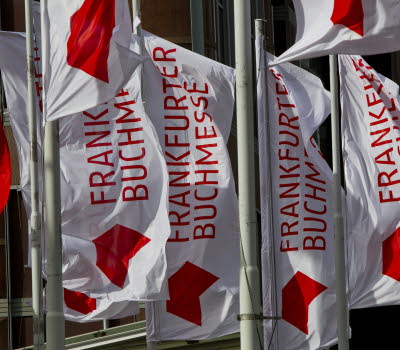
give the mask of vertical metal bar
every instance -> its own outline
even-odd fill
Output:
[[[133,23],[134,23],[136,16],[140,18],[141,18],[140,5],[140,0],[132,0],[132,17]],[[133,26],[133,30],[135,31],[135,29]],[[137,33],[135,34],[139,34],[141,33]]]
[[[47,276],[46,297],[47,316],[46,319],[46,350],[64,350],[65,346],[65,322],[63,310],[64,298],[62,268],[62,256],[61,213],[60,166],[59,123],[57,119],[56,121],[47,121],[45,126],[43,147],[44,151],[43,165],[44,181],[44,195],[45,209],[44,213],[46,248],[46,272]],[[48,7],[48,0],[41,0],[40,3],[42,20],[46,13],[45,9]],[[44,98],[44,109],[46,112],[46,97],[47,91],[45,91]],[[47,42],[42,42],[42,50],[46,50]],[[42,38],[45,37],[44,29],[42,25]],[[45,64],[48,62],[41,62]]]
[[[339,95],[338,64],[338,59],[337,55],[329,55],[330,71],[331,105],[331,115],[332,149],[334,186],[333,190],[334,196],[334,209],[335,249],[336,285],[337,322],[338,334],[338,342],[339,350],[349,350],[348,329],[348,310],[346,288],[345,246],[344,224],[342,208],[341,175],[341,161],[340,157],[341,153],[340,123],[339,116]]]
[[[190,0],[191,25],[192,51],[202,55],[206,54],[205,53],[204,38],[204,21],[203,0]]]
[[[261,19],[265,19],[265,1],[263,0],[256,0],[255,3],[255,17]]]
[[[224,41],[225,39],[226,45],[226,61],[225,63],[230,66],[233,66],[234,62],[234,50],[233,35],[232,30],[234,26],[233,5],[231,1],[229,0],[225,0],[224,3],[224,7],[227,15],[226,22],[226,30],[224,34],[225,36]]]
[[[274,7],[270,2],[269,8],[271,16],[269,20],[270,22],[271,28],[271,32],[269,33],[267,33],[267,39],[271,44],[269,48],[270,52],[275,55],[275,29],[274,24],[275,26],[274,15]],[[265,10],[266,15],[267,17],[267,10]]]
[[[241,238],[241,246],[242,254],[240,274],[240,306],[241,320],[240,324],[241,338],[241,349],[261,350],[262,346],[262,323],[255,318],[262,313],[260,289],[260,277],[258,265],[259,250],[258,245],[255,197],[254,130],[254,119],[252,65],[251,13],[250,2],[246,0],[234,0],[235,28],[236,83],[237,126],[239,185],[239,207]]]
[[[10,237],[9,222],[9,218],[8,205],[6,205],[4,209],[3,216],[4,214],[5,232],[6,254],[6,269],[7,283],[6,285],[7,293],[8,318],[7,322],[8,330],[8,350],[13,350],[13,334],[12,321],[13,317],[12,312],[12,293],[11,280],[12,282],[11,273],[11,256]]]
[[[277,316],[277,293],[275,262],[275,242],[273,233],[274,229],[273,202],[272,198],[273,188],[272,168],[271,138],[269,112],[268,89],[268,71],[267,67],[266,44],[267,21],[262,19],[255,19],[255,36],[257,41],[259,36],[263,37],[262,49],[264,52],[260,55],[256,55],[256,74],[261,76],[261,70],[264,70],[264,83],[261,88],[265,90],[262,96],[262,100],[257,103],[264,103],[265,114],[258,117],[259,122],[258,127],[260,131],[263,127],[265,131],[265,147],[258,153],[262,156],[266,157],[267,167],[267,174],[260,174],[260,181],[266,181],[265,186],[267,203],[260,203],[263,209],[261,214],[266,214],[266,217],[261,219],[267,228],[267,233],[271,238],[271,249],[270,253],[271,257],[268,262],[268,266],[273,285],[272,294],[272,306],[273,316]],[[278,349],[278,325],[275,323],[279,320],[270,320],[274,323],[272,328],[277,330],[272,332],[271,339],[268,340],[270,344],[274,343],[275,348]],[[261,136],[258,141],[261,143]],[[267,266],[264,263],[262,267]],[[260,58],[264,58],[263,62]],[[262,288],[259,290],[262,292]]]
[[[134,21],[136,16],[138,16],[140,20],[141,17],[140,0],[132,0],[132,5],[133,21]],[[140,24],[136,29],[134,27],[133,30],[137,32],[135,33],[141,37],[140,47],[141,53],[140,51],[141,54],[143,49],[144,50],[143,46],[142,29]],[[147,342],[147,350],[156,350],[157,348],[156,343],[154,342]],[[142,78],[143,72],[142,67],[137,68],[142,70],[140,72],[141,76],[140,78],[141,84],[141,92],[142,90]]]
[[[45,186],[45,211],[46,253],[47,265],[46,263],[47,275],[47,316],[46,323],[47,345],[47,350],[63,350],[65,339],[65,324],[63,310],[62,264],[62,248],[61,225],[60,190],[60,166],[59,143],[59,128],[58,121],[46,122],[44,141],[44,164]]]
[[[7,277],[6,285],[6,289],[7,305],[8,309],[7,312],[8,316],[7,323],[7,338],[8,350],[13,350],[13,343],[12,320],[12,307],[11,300],[12,302],[11,285],[11,262],[10,260],[11,256],[10,241],[9,230],[9,226],[8,205],[6,205],[3,212],[4,217],[5,233],[5,244],[6,272],[6,279]],[[0,71],[0,108],[1,118],[0,120],[2,124],[0,127],[3,127],[4,123],[4,90],[2,82],[1,73]],[[2,25],[1,21],[2,17],[2,8],[0,4],[0,29],[2,29]]]
[[[152,303],[150,304],[152,307],[152,313],[154,325],[153,326],[155,330],[155,333],[158,334],[159,324],[158,319],[157,321],[158,309],[158,303],[160,302],[155,301],[151,301],[147,303]],[[147,341],[147,350],[156,350],[157,348],[157,343],[153,341]],[[146,324],[147,322],[147,321],[149,313],[149,307],[146,306],[146,314],[145,319],[146,317]],[[156,337],[157,338],[158,338],[157,334]]]
[[[147,342],[147,350],[156,350],[157,348],[157,346],[155,342]]]
[[[31,246],[32,282],[33,331],[34,350],[42,350],[44,345],[44,332],[43,309],[42,260],[41,237],[41,221],[39,195],[38,168],[39,167],[38,158],[37,123],[34,78],[34,57],[33,48],[34,44],[33,31],[32,0],[25,0],[26,47],[27,59],[28,106],[27,104],[29,125],[30,149],[30,171],[31,193],[31,209],[30,224]]]
[[[110,326],[109,320],[103,320],[103,329],[105,330],[111,327]]]

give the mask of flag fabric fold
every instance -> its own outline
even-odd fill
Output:
[[[271,63],[272,66],[283,62],[304,59],[332,54],[355,54],[368,55],[395,51],[400,50],[400,44],[398,37],[400,30],[400,3],[396,0],[379,0],[375,1],[363,0],[328,0],[324,1],[314,0],[297,0],[293,1],[295,7],[297,26],[296,43]]]
[[[65,319],[70,321],[82,323],[99,321],[104,320],[118,319],[133,316],[139,314],[140,310],[138,302],[130,301],[114,302],[104,299],[98,299],[92,298],[83,293],[71,291],[64,288],[64,311]]]
[[[26,46],[25,35],[21,33],[11,32],[0,32],[0,67],[7,104],[10,115],[10,121],[16,144],[19,162],[20,178],[20,185],[28,216],[30,218],[30,204],[31,200],[30,187],[30,170],[29,135],[27,111],[26,103],[27,99],[26,54]],[[39,144],[38,152],[41,159],[41,148]],[[42,134],[38,125],[37,133]],[[39,71],[35,70],[35,75],[39,75]],[[38,92],[42,86],[38,85]],[[15,114],[21,118],[14,118]]]
[[[26,68],[26,45],[24,33],[0,32],[0,66],[8,107],[10,114],[10,120],[18,152],[20,175],[20,184],[26,210],[29,215],[30,209],[30,163],[28,119],[26,105],[27,95]],[[71,307],[64,306],[64,313],[67,320],[78,322],[88,322],[103,319],[122,318],[136,313],[137,309],[137,303],[131,301],[127,302],[115,303],[105,300],[96,300],[96,309],[89,313],[83,313],[76,310],[76,302],[72,303]],[[39,136],[38,151],[40,160],[42,155],[41,142],[40,103],[41,99],[40,68],[40,57],[38,53],[38,47],[35,47],[35,74],[36,82],[38,127],[37,131]],[[40,183],[43,182],[40,175]]]
[[[234,70],[228,67],[185,49],[144,31],[144,45],[149,58],[144,65],[143,96],[147,112],[155,127],[162,145],[169,173],[169,218],[171,226],[171,235],[166,245],[168,269],[169,300],[152,303],[147,307],[148,339],[156,341],[210,339],[239,331],[237,316],[239,309],[239,233],[237,201],[230,161],[226,145],[230,131],[234,105]]]
[[[139,77],[136,73],[122,91],[112,100],[100,106],[69,118],[62,122],[60,132],[62,233],[64,237],[64,288],[87,293],[96,298],[107,296],[110,300],[117,301],[130,300],[155,300],[168,298],[165,276],[166,272],[165,244],[170,234],[170,227],[168,219],[168,173],[156,132],[145,112],[140,95],[140,82]]]
[[[294,350],[299,349],[320,349],[335,342],[336,336],[335,278],[333,216],[332,191],[332,173],[313,137],[314,133],[330,112],[330,103],[329,92],[324,89],[321,81],[315,76],[291,64],[287,63],[268,69],[266,64],[274,58],[267,54],[262,45],[262,35],[256,39],[256,52],[260,65],[257,82],[257,90],[259,125],[259,143],[261,191],[262,246],[261,253],[263,272],[263,295],[264,315],[269,316],[279,316],[283,319],[278,321],[270,320],[264,322],[265,345],[270,349]]]
[[[51,0],[42,5],[41,21],[42,25],[43,51],[43,84],[45,95],[44,113],[46,120],[52,120],[77,113],[99,105],[114,98],[129,79],[138,65],[142,63],[142,58],[130,49],[132,31],[128,5],[126,0],[106,0],[98,2],[87,0]]]
[[[342,124],[344,168],[347,192],[347,213],[349,288],[349,300],[351,308],[363,308],[376,306],[400,304],[398,296],[400,289],[399,236],[400,218],[400,193],[398,189],[400,158],[398,143],[400,139],[399,124],[400,111],[399,94],[399,86],[389,79],[379,74],[360,56],[339,55],[339,66],[341,85]]]

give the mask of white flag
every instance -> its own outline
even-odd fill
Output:
[[[400,304],[400,247],[398,243],[400,235],[400,150],[399,146],[400,136],[400,122],[399,86],[385,77],[381,76],[360,56],[339,56],[340,68],[343,127],[343,150],[347,191],[347,215],[350,304],[351,308],[360,308],[384,305]]]
[[[27,112],[26,107],[27,96],[26,69],[26,46],[25,35],[21,33],[4,32],[0,32],[0,67],[7,100],[7,105],[11,115],[11,124],[18,151],[20,176],[20,184],[26,210],[30,214],[30,169],[29,136]],[[83,308],[83,302],[85,298],[70,298],[74,295],[81,295],[77,292],[70,292],[68,300],[68,308],[65,304],[64,311],[66,319],[77,322],[88,322],[103,319],[121,318],[137,313],[137,303],[130,301],[115,303],[105,299],[98,299],[94,303],[92,299],[89,303],[91,310],[90,312]],[[40,116],[39,109],[39,104],[41,100],[40,67],[40,57],[38,54],[39,49],[35,46],[35,84],[38,104],[37,113],[38,117]],[[38,144],[39,159],[41,159],[41,135],[40,121],[38,124],[39,146]]]
[[[369,55],[400,50],[400,42],[398,38],[400,31],[400,2],[396,0],[378,0],[374,1],[366,0],[294,0],[293,3],[295,7],[297,24],[297,32],[296,43],[274,61],[273,64],[302,59],[340,53]]]
[[[167,255],[170,301],[153,303],[147,311],[148,339],[153,340],[194,339],[208,339],[239,331],[237,316],[239,309],[239,234],[237,200],[229,156],[226,145],[230,130],[234,105],[234,70],[148,33],[144,33],[145,48],[152,59],[145,62],[144,98],[147,111],[158,132],[169,171],[169,218],[171,226],[171,235],[166,247]]]
[[[28,120],[26,103],[28,94],[27,90],[26,59],[26,42],[24,33],[8,32],[0,32],[0,68],[7,102],[7,106],[11,116],[10,120],[14,137],[16,142],[19,160],[19,165],[20,185],[28,217],[30,217],[30,205],[31,201],[30,184],[30,154]],[[35,77],[38,77],[40,73],[37,69],[37,61],[35,61]],[[41,90],[41,86],[39,83],[36,87],[36,92],[40,94]],[[41,142],[38,148],[38,156],[41,160]],[[37,133],[41,135],[41,129],[38,125]]]
[[[77,113],[99,105],[115,97],[130,77],[135,69],[142,61],[141,57],[130,50],[132,27],[127,0],[105,0],[101,1],[83,0],[51,0],[42,5],[43,70],[43,82],[45,93],[44,115],[47,120],[52,120]]]
[[[131,301],[111,302],[106,299],[98,299],[92,298],[83,293],[71,291],[64,288],[64,316],[66,320],[83,323],[97,321],[123,318],[139,314],[140,310],[138,302]]]
[[[65,288],[85,293],[94,298],[106,298],[110,301],[168,299],[168,292],[165,278],[166,270],[165,245],[170,233],[168,217],[168,173],[156,133],[144,111],[140,95],[138,75],[134,75],[126,86],[114,99],[100,106],[62,120],[60,126],[61,192],[63,251],[63,279]],[[2,69],[8,106],[11,114],[11,123],[20,154],[21,183],[25,202],[28,208],[30,203],[29,186],[29,142],[26,103],[27,93],[25,49],[25,37],[16,33],[1,33],[0,69]],[[37,102],[41,101],[41,74],[37,71],[36,80]],[[35,69],[40,69],[40,54],[35,59]]]
[[[261,37],[258,37],[256,49],[261,65],[257,81],[259,113],[259,145],[261,181],[263,288],[264,310],[265,316],[281,316],[283,320],[273,320],[265,321],[265,347],[269,349],[295,350],[300,349],[318,349],[335,341],[336,336],[335,279],[332,189],[332,172],[312,137],[314,133],[330,112],[330,102],[329,95],[318,78],[294,65],[286,63],[267,70],[266,53],[260,44]],[[268,86],[268,95],[266,89],[266,78]],[[269,126],[269,136],[267,130],[267,122]],[[269,108],[266,103],[267,95]]]
[[[134,299],[143,300],[166,299],[168,295],[164,279],[166,271],[165,245],[170,233],[168,217],[168,175],[165,163],[155,130],[146,115],[140,96],[140,81],[136,73],[127,86],[110,102],[62,121],[60,135],[62,232],[64,236],[64,265],[63,276],[65,288],[82,292],[90,292],[90,297],[102,297],[106,294],[113,301]]]

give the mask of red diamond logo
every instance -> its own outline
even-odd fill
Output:
[[[353,31],[361,36],[365,35],[364,34],[364,13],[363,9],[362,0],[334,0],[334,7],[333,12],[331,17],[331,21],[335,24],[342,25]]]
[[[97,259],[96,264],[100,269],[110,280],[113,283],[121,288],[123,288],[128,271],[129,262],[146,244],[150,242],[150,239],[135,230],[117,224],[112,228],[92,241],[96,245]]]
[[[216,282],[219,278],[205,270],[189,262],[185,262],[185,264],[174,274],[170,277],[168,283],[169,287],[170,299],[166,303],[167,312],[175,315],[187,321],[200,326],[202,325],[202,314],[200,300],[200,296]]]
[[[67,44],[67,63],[73,67],[81,70],[94,77],[107,83],[109,82],[108,67],[108,61],[110,46],[110,42],[115,24],[115,0],[103,0],[99,1],[85,0],[81,7],[70,19],[70,35]]]
[[[400,282],[400,228],[397,228],[395,232],[390,236],[383,241],[382,246],[382,273]]]
[[[96,299],[88,297],[87,295],[79,292],[64,289],[64,300],[67,307],[78,312],[82,314],[87,315],[95,310],[96,310]]]
[[[282,290],[282,319],[294,326],[304,333],[308,335],[308,322],[309,306],[316,297],[327,289],[327,287],[310,278],[301,272],[297,272],[286,285]]]

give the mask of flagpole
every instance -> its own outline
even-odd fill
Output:
[[[341,171],[341,145],[339,111],[339,91],[338,68],[338,55],[329,55],[330,71],[331,105],[331,128],[332,148],[334,187],[334,221],[335,243],[335,258],[336,280],[337,327],[338,329],[338,344],[339,350],[349,350],[348,329],[348,309],[346,289],[345,243],[344,225],[342,204]]]
[[[62,247],[61,226],[60,185],[60,166],[59,143],[59,125],[58,121],[48,121],[45,126],[44,147],[44,165],[45,187],[45,211],[46,253],[46,261],[47,283],[46,292],[47,314],[46,323],[47,345],[47,350],[64,350],[65,328],[65,324],[63,310],[63,303],[62,270]]]
[[[263,52],[256,56],[256,72],[257,76],[261,75],[263,69],[265,72],[264,83],[262,87],[265,95],[260,103],[265,103],[265,114],[258,117],[259,124],[258,125],[259,130],[264,129],[265,147],[260,151],[260,155],[264,154],[269,155],[266,157],[267,163],[267,172],[265,181],[266,199],[266,203],[261,203],[262,213],[267,213],[266,217],[261,219],[266,228],[268,235],[273,231],[274,224],[272,195],[273,189],[272,176],[270,132],[269,106],[268,93],[268,69],[262,67],[267,67],[266,39],[267,35],[267,20],[261,19],[255,19],[255,35],[256,41],[259,35],[263,37],[261,49]],[[271,304],[272,315],[265,315],[272,323],[271,337],[268,344],[273,344],[278,349],[278,326],[279,316],[277,316],[277,294],[275,260],[275,247],[274,236],[271,234],[271,244],[270,253],[271,257],[268,262],[261,265],[263,269],[267,263],[272,279],[272,288]],[[261,174],[260,170],[260,181],[263,181],[261,177],[266,174]],[[262,142],[259,135],[259,144]],[[264,228],[260,231],[264,234]],[[263,276],[266,274],[263,270]],[[263,292],[261,287],[260,293]],[[260,59],[264,57],[263,61]]]
[[[135,17],[138,16],[140,19],[140,0],[132,0],[132,17],[133,22],[135,21]],[[135,30],[135,28],[132,29]]]
[[[241,238],[240,298],[240,315],[241,349],[262,350],[262,311],[260,289],[260,275],[258,265],[259,250],[258,245],[255,197],[254,132],[254,118],[252,68],[251,11],[249,0],[234,0],[235,28],[236,83],[238,162],[239,196],[239,210]]]
[[[13,317],[12,312],[12,294],[11,279],[12,281],[11,272],[11,258],[10,235],[9,218],[8,203],[6,205],[3,212],[5,229],[6,257],[5,255],[6,261],[6,275],[7,279],[6,284],[7,309],[7,316],[8,314],[7,322],[8,330],[7,334],[8,346],[8,350],[13,350],[13,332],[12,321]],[[2,113],[3,119],[5,114]],[[4,127],[1,124],[0,127]]]
[[[25,0],[26,47],[27,59],[28,105],[29,138],[30,140],[30,172],[31,194],[31,207],[30,226],[31,248],[32,282],[32,298],[33,320],[33,344],[35,350],[42,350],[44,345],[44,337],[43,300],[42,267],[41,228],[41,220],[39,194],[39,176],[37,124],[36,107],[34,80],[34,59],[33,46],[34,44],[33,31],[32,0]]]
[[[204,39],[204,30],[203,7],[203,0],[190,0],[191,27],[192,51],[197,53],[203,55],[205,54]]]
[[[45,203],[46,270],[47,277],[46,296],[47,315],[46,320],[46,330],[47,350],[64,350],[65,346],[65,322],[63,310],[64,298],[62,271],[62,255],[61,216],[60,164],[59,135],[59,123],[57,119],[56,121],[46,121],[44,139],[44,181]],[[47,0],[41,0],[41,9],[47,8]],[[46,99],[44,99],[45,118],[46,116]],[[47,92],[46,90],[44,96],[46,98]]]
[[[157,350],[157,346],[155,342],[147,342],[147,350]]]
[[[140,20],[141,19],[141,15],[140,0],[132,0],[132,15],[133,25],[135,22],[135,17],[138,16]],[[142,31],[141,24],[139,24],[136,29],[134,25],[133,26],[133,30],[137,35],[141,37],[141,40],[142,40]],[[157,346],[155,342],[146,342],[147,346],[147,350],[156,350]],[[141,66],[137,69],[141,69],[140,74],[140,83],[142,88],[142,79],[143,71]],[[143,48],[143,44],[142,41],[140,43],[140,53],[142,53]]]

